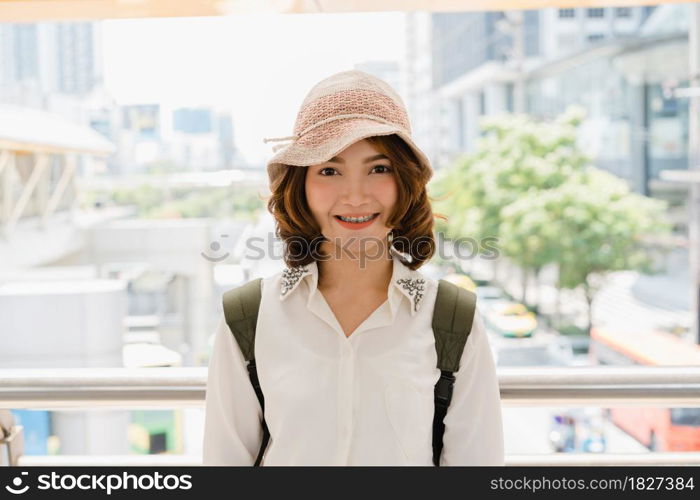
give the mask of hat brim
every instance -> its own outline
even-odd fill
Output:
[[[284,173],[285,169],[291,166],[299,166],[306,167],[327,161],[351,145],[358,141],[369,137],[396,134],[411,148],[422,167],[432,175],[432,168],[426,155],[416,146],[408,133],[401,128],[397,126],[363,118],[354,118],[333,121],[308,132],[298,139],[278,151],[267,163],[267,171],[271,185],[276,178]]]

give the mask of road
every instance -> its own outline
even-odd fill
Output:
[[[636,327],[641,329],[668,328],[675,326],[690,327],[692,319],[690,301],[690,275],[687,249],[676,249],[667,256],[665,262],[665,271],[656,275],[645,275],[635,271],[621,271],[610,274],[593,300],[592,309],[593,325]],[[531,301],[536,298],[540,311],[551,315],[555,311],[557,293],[554,284],[556,274],[551,266],[541,271],[538,289],[531,287],[527,294]],[[559,298],[559,311],[580,327],[587,323],[587,305],[581,289],[572,290],[562,289]],[[518,301],[521,296],[522,290],[520,269],[503,260],[499,266],[499,285]],[[494,261],[478,258],[462,262],[465,272],[487,278],[492,278]]]

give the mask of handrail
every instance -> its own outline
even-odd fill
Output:
[[[50,409],[96,407],[147,408],[182,407],[201,407],[204,402],[207,372],[205,367],[171,368],[90,368],[68,369],[0,369],[0,408]],[[700,407],[700,366],[649,367],[645,366],[620,367],[597,366],[593,367],[548,367],[498,368],[498,375],[503,405],[516,406],[638,406]]]
[[[95,407],[140,408],[201,407],[204,401],[206,385],[207,368],[199,367],[175,367],[171,368],[88,368],[66,369],[22,369],[0,370],[0,408],[49,409]]]

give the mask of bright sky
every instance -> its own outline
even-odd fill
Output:
[[[352,68],[355,63],[377,60],[401,61],[404,51],[404,13],[310,14],[300,15],[250,14],[225,17],[120,20],[102,21],[105,86],[119,104],[162,103],[168,106],[214,106],[233,111],[235,143],[249,162],[264,162],[272,153],[272,143],[264,144],[261,138],[291,135],[297,110],[307,92],[316,82],[335,72]]]

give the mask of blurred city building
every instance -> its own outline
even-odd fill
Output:
[[[206,108],[190,109],[168,109],[161,103],[118,105],[104,88],[101,24],[96,22],[74,22],[52,23],[32,23],[0,24],[0,103],[57,113],[72,122],[92,128],[117,145],[117,153],[106,160],[104,171],[97,174],[126,175],[149,170],[207,171],[233,168],[237,160],[232,117],[229,111]]]
[[[232,117],[230,113],[218,112],[209,108],[181,108],[173,111],[173,121],[172,157],[175,162],[192,171],[204,171],[225,168],[232,168],[235,154]]]
[[[401,66],[399,61],[367,61],[362,63],[358,63],[354,65],[355,69],[371,74],[383,80],[396,90],[399,95],[406,101],[405,83],[401,77]]]
[[[688,5],[665,5],[657,7],[620,7],[549,9],[523,12],[519,19],[513,12],[437,13],[412,12],[407,14],[407,55],[404,67],[409,109],[417,126],[415,133],[438,169],[473,149],[480,134],[478,121],[480,117],[509,112],[526,112],[539,117],[550,118],[562,112],[569,104],[581,104],[587,109],[588,115],[581,137],[597,165],[627,180],[634,191],[653,196],[678,198],[684,196],[684,189],[658,179],[662,169],[687,169],[688,133],[687,105],[672,94],[673,88],[687,84]],[[517,102],[519,84],[522,92],[521,105]]]
[[[3,56],[0,60],[0,85],[4,96],[12,95],[16,104],[32,104],[49,94],[56,93],[77,96],[86,96],[103,83],[103,73],[101,51],[101,34],[98,23],[81,22],[77,23],[35,23],[0,24],[0,44]]]

